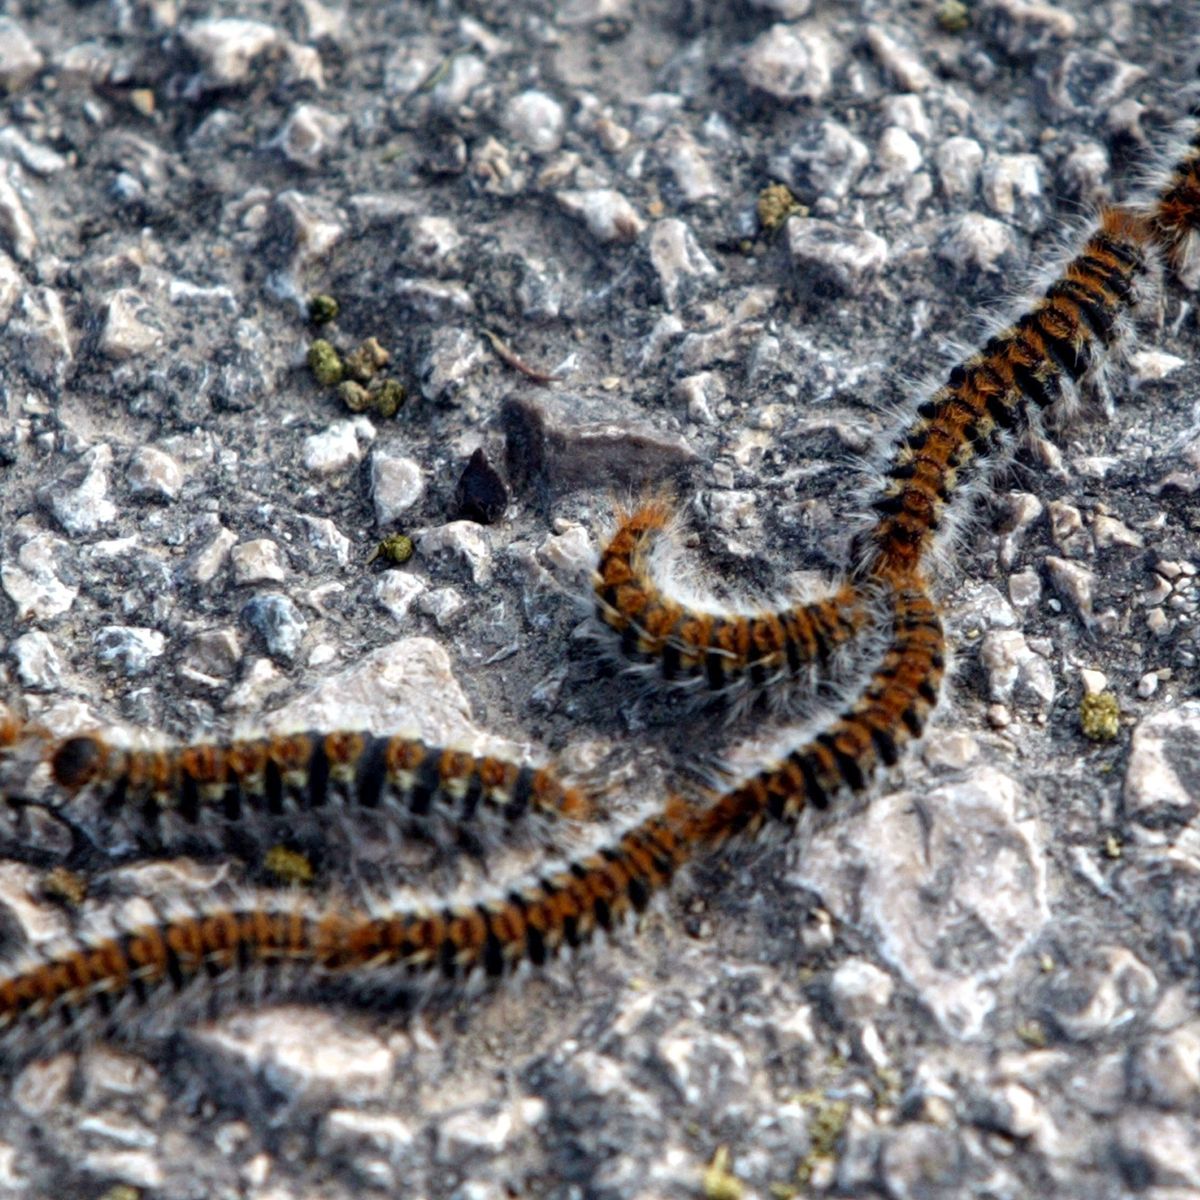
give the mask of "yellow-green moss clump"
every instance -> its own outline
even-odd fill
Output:
[[[381,558],[389,563],[397,565],[405,563],[412,558],[415,549],[411,538],[403,534],[394,534],[385,538],[378,544],[368,560],[373,561],[377,558]]]
[[[319,384],[328,387],[336,386],[342,381],[344,372],[343,363],[331,343],[323,339],[317,339],[310,345],[307,356],[309,369]]]
[[[338,317],[340,309],[338,302],[333,296],[326,294],[316,294],[310,298],[308,306],[308,313],[310,321],[314,324],[321,325],[330,323]]]
[[[944,0],[937,11],[937,23],[942,30],[948,33],[963,33],[970,25],[970,11],[967,5],[960,0]]]
[[[807,211],[796,199],[788,187],[782,184],[772,184],[764,189],[758,196],[756,210],[759,222],[764,231],[771,233],[778,229],[792,214],[802,214]]]
[[[1084,695],[1080,704],[1080,723],[1083,734],[1091,740],[1101,742],[1117,739],[1120,729],[1120,713],[1117,697],[1110,691]]]
[[[315,875],[313,864],[306,855],[282,845],[277,845],[270,848],[264,856],[263,866],[283,884],[295,886],[309,885],[313,880]]]

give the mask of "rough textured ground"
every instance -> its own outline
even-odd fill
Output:
[[[981,313],[1019,292],[1097,199],[1125,191],[1153,141],[1187,111],[1189,3],[973,3],[957,29],[954,6],[912,2],[603,0],[206,6],[163,0],[6,2],[0,22],[0,385],[2,662],[10,697],[56,730],[146,728],[174,737],[277,725],[342,722],[551,756],[609,789],[613,823],[721,749],[780,729],[760,716],[729,726],[644,699],[595,659],[574,596],[616,498],[669,479],[686,499],[698,562],[743,590],[780,590],[794,572],[841,563],[861,481],[857,459],[950,348],[977,340]],[[1174,284],[1142,326],[1139,352],[1065,438],[1031,447],[981,510],[941,583],[958,669],[924,746],[870,801],[795,844],[742,854],[691,874],[639,931],[515,990],[401,1023],[376,1014],[290,1008],[241,1012],[153,1044],[61,1054],[2,1083],[0,1193],[13,1196],[340,1197],[1035,1196],[1184,1198],[1200,1189],[1200,844],[1190,823],[1200,802],[1196,579],[1200,438],[1195,295]],[[13,949],[87,923],[92,906],[134,904],[139,891],[204,886],[211,864],[131,868],[97,877],[82,903],[49,876],[64,836],[46,810],[6,817],[15,860],[0,867],[4,938]],[[345,350],[376,336],[410,397],[395,417],[351,413],[304,365],[316,335]],[[494,526],[453,524],[457,478],[477,445],[508,473],[513,498]],[[1116,694],[1122,718],[1114,741],[1084,738],[1079,703],[1087,685]],[[808,210],[772,237],[761,231],[754,201],[777,180]],[[411,532],[418,554],[402,567],[367,561],[381,537]],[[483,329],[559,383],[543,388],[497,356]],[[307,296],[332,293],[342,315],[318,332],[307,320]]]

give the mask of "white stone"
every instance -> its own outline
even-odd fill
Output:
[[[154,447],[144,446],[133,451],[126,473],[126,478],[134,494],[145,495],[168,500],[176,499],[183,484],[183,474],[179,463],[170,455]]]
[[[355,423],[349,419],[334,423],[322,432],[308,436],[303,443],[303,465],[311,472],[321,475],[327,475],[346,470],[359,462],[362,457],[362,450],[359,444]]]
[[[546,567],[566,580],[573,580],[589,572],[594,568],[597,558],[596,548],[586,527],[574,523],[562,532],[546,538],[537,549],[537,557]]]
[[[417,608],[423,613],[433,619],[439,628],[448,628],[461,618],[466,608],[466,603],[461,593],[457,588],[447,586],[430,589],[420,594],[416,601]]]
[[[44,60],[42,55],[22,27],[14,19],[0,16],[0,90],[11,93],[21,90],[41,70]]]
[[[802,277],[815,277],[819,283],[832,284],[842,292],[858,292],[866,280],[876,275],[887,264],[889,245],[881,236],[869,231],[839,225],[829,221],[794,216],[788,220],[786,228],[788,247],[795,268]]]
[[[1108,685],[1108,677],[1103,671],[1086,668],[1081,668],[1080,675],[1085,694],[1092,695],[1097,695],[1105,691]]]
[[[375,584],[375,598],[396,620],[402,623],[406,622],[409,611],[415,599],[426,590],[426,584],[420,578],[402,571],[390,570],[381,575]]]
[[[1139,383],[1162,380],[1186,364],[1187,360],[1161,351],[1153,350],[1137,350],[1128,355],[1132,376]]]
[[[346,566],[349,562],[351,546],[350,539],[340,531],[332,520],[304,515],[302,519],[306,528],[310,544],[322,552],[330,554],[338,566]]]
[[[1097,549],[1105,549],[1114,547],[1133,548],[1143,548],[1145,538],[1139,533],[1130,529],[1118,519],[1102,514],[1095,517],[1093,523],[1093,535]]]
[[[22,622],[34,619],[47,619],[61,615],[71,608],[79,589],[62,582],[57,573],[57,557],[68,549],[68,543],[45,531],[34,535],[21,544],[14,560],[6,558],[0,566],[0,583],[16,607],[17,620]]]
[[[20,635],[12,644],[11,651],[15,661],[18,679],[23,687],[32,690],[51,691],[61,686],[63,670],[62,661],[54,644],[49,635],[41,631],[33,631]]]
[[[165,636],[156,630],[138,627],[111,625],[99,628],[93,638],[93,646],[101,662],[119,667],[127,677],[146,673],[153,664],[153,660],[161,656],[165,649]]]
[[[989,272],[999,269],[1002,259],[1013,254],[1015,247],[1012,230],[1005,222],[974,212],[969,212],[954,220],[937,249],[939,256],[959,270],[966,269]]]
[[[850,958],[837,967],[830,978],[830,996],[842,1020],[846,1022],[861,1022],[871,1019],[889,1004],[894,985],[891,976],[864,959]]]
[[[984,165],[982,175],[982,195],[989,208],[1001,217],[1010,218],[1016,215],[1020,202],[1039,197],[1042,193],[1040,178],[1041,162],[1035,154],[1010,154],[991,156]]]
[[[24,281],[14,261],[6,254],[0,252],[0,324],[6,323],[24,287]]]
[[[1075,562],[1053,556],[1046,556],[1045,561],[1051,584],[1060,597],[1071,605],[1079,618],[1085,625],[1090,626],[1093,620],[1093,597],[1094,575],[1091,570]]]
[[[505,127],[511,136],[529,150],[537,154],[549,154],[561,147],[566,121],[562,105],[552,97],[538,90],[528,90],[513,97],[507,104],[503,118]]]
[[[622,193],[611,188],[596,188],[580,191],[570,190],[557,192],[555,198],[564,212],[583,221],[591,235],[600,242],[633,242],[645,228],[645,222]]]
[[[777,24],[760,34],[744,51],[740,66],[742,77],[749,86],[783,101],[802,100],[813,102],[823,99],[830,90],[834,73],[844,54],[822,25],[812,26]]]
[[[947,139],[939,145],[936,154],[936,162],[941,188],[946,197],[953,200],[969,200],[975,194],[984,157],[983,149],[976,140],[963,136],[956,136]]]
[[[1191,700],[1164,712],[1149,716],[1140,721],[1133,734],[1124,783],[1124,799],[1127,812],[1134,820],[1153,827],[1190,818],[1200,806],[1200,701]]]
[[[415,460],[405,457],[395,457],[376,450],[372,453],[369,467],[371,493],[377,524],[381,526],[390,525],[420,501],[425,492],[425,484],[421,467]]]
[[[702,149],[688,131],[682,125],[671,128],[664,137],[662,146],[664,159],[685,202],[692,204],[717,196],[719,191],[712,168]]]
[[[202,64],[204,69],[203,86],[208,89],[229,88],[245,82],[250,76],[253,60],[278,44],[280,36],[274,27],[261,22],[232,18],[201,21],[184,30],[182,36],[184,44]]]
[[[422,557],[429,560],[443,558],[453,563],[466,572],[475,584],[489,583],[492,573],[491,548],[484,528],[474,522],[463,520],[448,523],[425,531],[418,536],[417,545]]]
[[[407,267],[428,274],[435,274],[451,268],[456,254],[462,244],[463,240],[452,220],[442,216],[426,215],[412,218],[403,224],[404,244],[400,252],[400,261]]]
[[[1046,710],[1052,705],[1056,690],[1052,672],[1047,662],[1030,648],[1023,633],[1018,630],[998,630],[986,634],[980,645],[980,660],[988,676],[989,699],[1006,704],[1015,700]]]
[[[1160,681],[1158,673],[1154,670],[1144,674],[1139,680],[1137,687],[1137,695],[1144,700],[1152,698],[1157,692]]]
[[[108,471],[113,459],[111,448],[106,444],[100,444],[87,451],[79,460],[86,472],[76,487],[62,488],[57,483],[48,485],[38,494],[65,531],[75,537],[93,534],[116,518],[116,507],[108,497]]]
[[[915,52],[886,34],[881,25],[872,22],[867,25],[867,42],[878,61],[905,92],[923,92],[933,84],[934,78]]]

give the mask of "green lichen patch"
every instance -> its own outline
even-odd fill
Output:
[[[1107,691],[1098,693],[1084,695],[1080,703],[1080,724],[1083,735],[1093,741],[1102,742],[1115,740],[1120,733],[1120,711],[1117,698],[1114,693]]]

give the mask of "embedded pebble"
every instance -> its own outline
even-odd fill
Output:
[[[1117,547],[1126,548],[1142,548],[1145,540],[1141,534],[1131,529],[1118,519],[1100,513],[1094,518],[1092,530],[1096,548],[1100,550]]]
[[[1031,153],[989,156],[982,169],[981,193],[985,202],[994,213],[1024,229],[1035,229],[1044,221],[1045,213],[1041,200],[1040,159]]]
[[[134,494],[172,501],[178,496],[183,484],[183,474],[180,465],[172,456],[157,448],[146,446],[134,450],[126,470],[126,478]]]
[[[275,1007],[266,1012],[244,1011],[197,1035],[197,1041],[207,1052],[224,1060],[222,1071],[245,1069],[248,1081],[263,1077],[278,1096],[313,1102],[334,1095],[345,1101],[368,1101],[382,1098],[391,1084],[395,1064],[387,1045],[367,1026],[348,1022],[342,1015],[309,1006]]]
[[[232,18],[199,21],[182,31],[182,42],[203,66],[203,75],[192,84],[195,91],[215,90],[237,86],[247,81],[258,58],[276,46],[280,36],[273,27],[261,22]]]
[[[4,172],[0,172],[0,234],[14,257],[20,262],[31,262],[35,259],[39,240],[33,221],[20,194]]]
[[[199,632],[191,641],[187,650],[187,661],[196,669],[215,676],[224,677],[231,675],[240,663],[242,655],[241,643],[236,630],[227,627]]]
[[[402,571],[390,570],[380,576],[375,585],[375,598],[396,620],[403,623],[407,618],[410,608],[418,596],[426,590],[426,584],[420,578]]]
[[[444,559],[466,572],[475,584],[489,583],[492,573],[491,548],[487,537],[479,525],[472,521],[458,520],[424,531],[416,540],[422,559],[431,560]]]
[[[447,628],[456,622],[465,612],[466,602],[458,589],[449,586],[429,589],[418,594],[415,603],[419,611],[433,619],[439,628]]]
[[[163,654],[165,649],[165,636],[156,630],[146,628],[110,625],[102,627],[93,637],[93,647],[98,659],[106,665],[117,667],[126,677],[144,674],[149,671],[155,660]]]
[[[229,558],[231,550],[238,540],[236,534],[229,530],[222,528],[210,542],[194,554],[189,562],[188,572],[197,583],[204,584],[211,582]]]
[[[14,261],[6,254],[0,251],[0,322],[7,322],[12,310],[24,287],[24,281]]]
[[[786,183],[802,202],[812,204],[821,196],[833,201],[846,197],[857,182],[872,157],[868,146],[845,126],[833,120],[824,119],[801,122],[784,151],[771,157],[769,167],[771,174]]]
[[[635,241],[645,227],[645,222],[622,193],[614,189],[597,188],[581,191],[559,191],[554,197],[564,212],[583,221],[591,235],[602,243]]]
[[[23,28],[14,20],[6,16],[0,18],[0,88],[9,93],[17,92],[24,88],[42,68],[44,60],[42,55]]]
[[[968,200],[974,196],[978,184],[985,153],[977,141],[968,137],[954,136],[941,143],[936,152],[936,163],[942,191],[947,198],[953,200]]]
[[[830,997],[842,1021],[848,1023],[861,1022],[873,1019],[890,1001],[894,986],[891,976],[866,960],[851,958],[839,965],[829,978]]]
[[[259,538],[233,545],[230,555],[235,583],[248,584],[266,582],[281,582],[287,574],[287,565],[279,545],[273,539]]]
[[[869,174],[860,183],[856,191],[863,195],[880,195],[896,187],[901,186],[922,166],[923,158],[920,148],[908,132],[896,126],[890,126],[881,134]]]
[[[332,520],[304,515],[302,519],[306,529],[310,545],[319,551],[331,555],[338,566],[346,566],[350,560],[351,543],[349,538],[340,531]]]
[[[429,400],[444,403],[463,404],[474,395],[472,377],[477,369],[488,364],[491,360],[482,340],[475,332],[455,327],[436,329],[431,338],[429,348],[419,367],[421,393]]]
[[[20,348],[19,366],[23,373],[36,383],[55,389],[62,386],[74,359],[72,338],[61,299],[56,291],[48,287],[33,287],[22,294],[9,321],[6,332]]]
[[[506,107],[504,115],[504,124],[510,135],[534,154],[550,154],[561,146],[566,122],[564,110],[557,100],[543,92],[536,90],[528,90],[512,98]]]
[[[401,515],[418,503],[424,494],[425,485],[421,466],[411,458],[390,456],[377,449],[372,452],[370,462],[370,487],[377,525],[385,526],[397,521]]]
[[[831,290],[836,293],[857,292],[867,279],[877,274],[887,264],[889,244],[878,235],[868,231],[840,226],[830,221],[793,217],[788,220],[786,229],[790,256],[803,286],[819,295]]]
[[[664,161],[672,174],[679,192],[686,203],[693,204],[717,196],[719,192],[717,181],[711,166],[701,147],[685,128],[677,126],[667,132],[663,140]]]
[[[121,289],[110,296],[105,307],[105,314],[98,345],[101,353],[116,361],[124,361],[153,351],[162,343],[163,333],[145,316],[152,311],[145,298],[134,289]]]
[[[357,434],[356,422],[350,420],[336,421],[322,432],[311,435],[304,440],[302,461],[305,468],[319,475],[328,475],[343,471],[357,464],[363,457]]]
[[[1080,620],[1089,627],[1093,622],[1093,589],[1095,577],[1091,570],[1075,562],[1053,556],[1046,556],[1045,563],[1051,584],[1060,597],[1072,606]]]
[[[880,64],[892,77],[902,90],[909,92],[921,92],[927,90],[934,82],[933,77],[914,51],[888,36],[879,25],[871,24],[867,30],[867,43]]]
[[[59,576],[59,558],[68,548],[68,543],[46,532],[35,534],[20,544],[14,559],[6,556],[0,566],[0,581],[6,593],[16,606],[18,620],[47,619],[61,615],[70,609],[79,591],[78,587],[65,584]]]
[[[422,273],[437,274],[455,269],[458,252],[464,241],[452,220],[443,216],[424,215],[407,220],[403,226],[403,247],[400,253],[400,261],[404,266]]]
[[[1144,700],[1152,698],[1157,692],[1160,681],[1158,673],[1153,670],[1143,675],[1139,680],[1137,687],[1137,695]]]
[[[16,665],[18,679],[24,688],[34,691],[52,691],[61,686],[63,674],[63,664],[56,647],[50,637],[43,631],[31,631],[15,639],[11,646],[11,652]]]
[[[347,118],[331,113],[311,104],[298,104],[289,115],[272,142],[289,162],[306,170],[314,170],[320,167],[324,158],[333,150],[348,124]]]
[[[449,117],[453,117],[467,102],[474,90],[488,78],[487,64],[477,55],[459,53],[450,58],[445,70],[429,94],[431,107]]]
[[[1010,575],[1008,583],[1009,598],[1014,608],[1024,611],[1028,611],[1036,607],[1042,597],[1042,587],[1040,578],[1034,570],[1028,568]]]
[[[956,270],[962,272],[976,271],[985,273],[1001,270],[1004,260],[1014,256],[1016,248],[1012,231],[1007,223],[975,212],[969,212],[953,220],[936,248],[939,256]]]
[[[1126,1175],[1135,1172],[1145,1194],[1170,1200],[1188,1200],[1200,1178],[1200,1129],[1195,1116],[1135,1108],[1118,1115],[1113,1125],[1108,1125],[1104,1132],[1101,1152],[1112,1153],[1114,1140]]]
[[[108,472],[113,460],[111,448],[105,443],[91,448],[56,481],[39,491],[39,499],[50,511],[63,529],[72,536],[83,536],[96,533],[101,527],[113,521],[117,513],[115,505],[108,497]]]
[[[742,53],[739,71],[747,85],[782,101],[799,100],[818,101],[830,92],[834,72],[840,64],[842,52],[822,27],[815,24],[811,27],[776,24],[758,36]]]
[[[1134,729],[1124,783],[1124,804],[1131,818],[1150,828],[1159,828],[1192,818],[1200,804],[1200,701],[1192,700],[1172,709],[1143,718]]]
[[[1151,349],[1134,350],[1129,356],[1129,364],[1133,378],[1139,383],[1149,382],[1162,380],[1186,365],[1186,360],[1174,355]]]
[[[1158,993],[1158,985],[1153,971],[1126,948],[1118,946],[1103,946],[1088,954],[1077,964],[1053,973],[1043,989],[1042,1001],[1051,1015],[1054,1023],[1064,1036],[1077,1041],[1088,1041],[1106,1036],[1133,1020],[1152,1005]]]
[[[980,1031],[995,1004],[995,984],[1004,979],[1050,917],[1046,886],[1046,862],[1042,831],[1030,813],[1022,788],[1010,777],[985,766],[964,779],[917,793],[898,791],[877,798],[855,822],[816,832],[793,877],[801,886],[814,888],[836,916],[843,914],[858,927],[870,929],[875,949],[906,979],[942,1025],[967,1038]]]
[[[1048,710],[1053,703],[1056,691],[1053,673],[1049,663],[1030,648],[1023,633],[1018,630],[1001,630],[987,633],[980,643],[980,660],[987,675],[990,700],[1007,704],[1014,701],[1031,705],[1043,711]]]
[[[268,652],[272,657],[290,660],[295,658],[308,627],[307,622],[299,612],[293,601],[285,594],[268,592],[252,598],[242,609],[242,619],[261,636]],[[333,724],[330,728],[340,727]]]
[[[695,293],[700,280],[715,278],[719,272],[700,247],[688,225],[682,220],[672,218],[655,222],[646,245],[651,263],[659,278],[667,308],[672,311],[679,307],[682,300],[690,299]]]
[[[1185,1107],[1200,1096],[1200,1024],[1193,1020],[1167,1033],[1152,1035],[1131,1051],[1129,1069],[1131,1098],[1168,1109]]]

